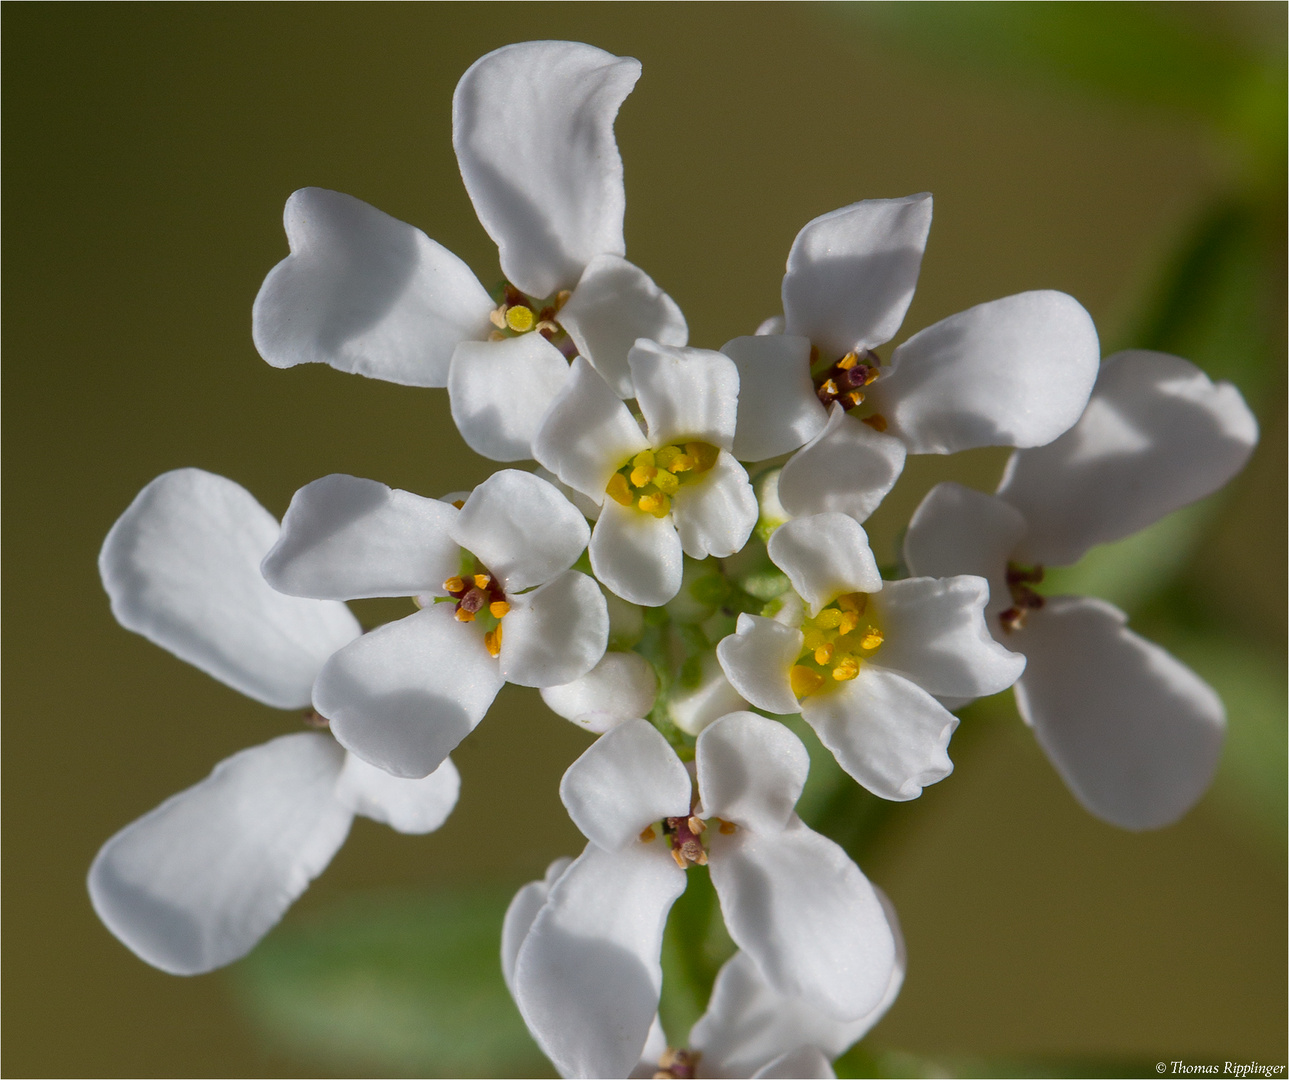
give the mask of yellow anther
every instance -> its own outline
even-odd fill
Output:
[[[490,341],[501,341],[506,339],[503,330],[495,329],[490,331],[488,339]]]
[[[861,643],[861,648],[867,651],[873,650],[880,646],[884,640],[884,636],[880,630],[870,625],[865,631]]]
[[[852,391],[842,396],[842,399],[852,408],[857,406],[864,401],[865,395],[859,391]]]
[[[685,857],[680,850],[673,848],[671,850],[671,855],[681,870],[686,870],[688,865]]]
[[[640,841],[644,843],[651,843],[656,837],[656,833],[653,825],[650,825],[640,832],[639,837]]]
[[[475,613],[469,611],[464,608],[458,607],[455,611],[455,616],[458,621],[469,623],[475,621]]]
[[[827,637],[822,631],[816,628],[812,628],[805,631],[804,638],[805,647],[809,650],[813,651],[827,642]]]
[[[834,379],[829,378],[820,386],[819,391],[822,394],[837,395],[840,389]]]
[[[863,613],[867,604],[867,595],[863,593],[852,593],[839,596],[835,602],[842,611]]]
[[[655,453],[651,450],[647,449],[639,452],[632,459],[631,463],[633,467],[651,467],[655,466]]]
[[[706,830],[707,826],[705,822],[699,817],[691,815],[688,820],[687,824],[691,832],[696,835],[700,835]]]
[[[859,665],[858,661],[851,657],[847,657],[840,662],[837,667],[833,668],[831,674],[833,679],[839,681],[846,681],[851,680],[857,677],[859,669]]]
[[[489,317],[491,323],[500,330],[504,329],[506,325],[504,307],[500,307],[491,311]]]
[[[834,644],[826,643],[814,649],[814,656],[816,663],[822,666],[828,664],[832,658],[834,653]]]
[[[802,665],[794,665],[789,673],[790,686],[795,696],[800,700],[816,690],[825,683],[824,677],[817,672]]]
[[[826,630],[836,629],[840,626],[843,616],[842,612],[835,608],[829,607],[820,611],[813,621],[817,627]]]
[[[888,425],[886,419],[880,414],[876,413],[868,417],[863,418],[862,422],[874,429],[875,431],[882,432],[886,431]]]
[[[465,500],[461,499],[456,499],[458,500],[453,500],[452,505],[459,510],[463,508]]]
[[[682,455],[680,449],[673,445],[666,445],[654,451],[654,464],[661,469],[669,469],[672,462],[676,457]]]
[[[455,576],[447,579],[443,584],[444,591],[448,593],[454,593],[462,591],[465,587],[464,581],[460,576]]]
[[[638,488],[644,487],[657,475],[658,471],[653,465],[636,465],[632,470],[630,477],[632,485]]]
[[[670,499],[659,491],[658,493],[642,496],[637,503],[639,509],[660,519],[670,512]]]
[[[554,307],[557,314],[572,296],[572,290],[561,290],[556,296]]]
[[[664,493],[669,495],[673,494],[678,490],[680,483],[674,474],[664,471],[656,471],[652,481],[659,490]]]
[[[837,362],[836,367],[842,370],[849,370],[858,364],[858,354],[852,351],[848,353]]]
[[[510,605],[504,600],[490,602],[489,611],[492,616],[498,619],[502,618],[510,611]]]
[[[620,473],[614,473],[606,487],[606,493],[616,502],[624,506],[632,506],[635,500],[626,478]]]
[[[486,589],[491,583],[491,576],[484,574],[477,574],[473,576],[473,582],[479,589]]]
[[[717,447],[701,442],[689,442],[685,444],[685,452],[694,459],[694,467],[696,471],[705,471],[714,466],[719,455],[719,451]]]
[[[513,331],[520,333],[526,332],[532,329],[536,320],[533,311],[525,305],[515,305],[508,308],[505,312],[505,320],[508,327]]]
[[[737,831],[737,826],[732,822],[720,820],[719,831],[722,835],[730,835]]]
[[[674,456],[666,467],[668,471],[674,474],[690,471],[695,468],[695,459],[689,454],[679,453]]]
[[[865,378],[864,385],[866,386],[876,381],[879,376],[879,371],[875,368],[870,368]]]
[[[501,642],[501,626],[498,627],[485,633],[484,640],[485,647],[491,656],[496,657],[499,655]]]
[[[849,634],[858,626],[860,617],[858,613],[852,611],[850,612],[843,612],[839,628],[839,635],[842,636]]]

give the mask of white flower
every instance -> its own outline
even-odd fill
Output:
[[[689,335],[681,310],[643,272],[624,259],[622,163],[613,136],[614,117],[639,76],[640,64],[582,43],[539,41],[508,45],[479,59],[461,78],[453,98],[453,140],[462,176],[481,223],[498,245],[507,294],[499,307],[462,261],[417,230],[352,197],[316,188],[301,189],[288,199],[284,221],[292,253],[268,274],[254,305],[252,332],[262,357],[279,368],[312,361],[400,384],[449,388],[454,417],[468,445],[485,456],[506,462],[531,457],[530,443],[543,412],[568,376],[567,357],[575,351],[588,359],[623,398],[633,396],[626,351],[639,335],[682,346]]]
[[[915,573],[976,573],[990,580],[992,596],[985,613],[1008,646],[1029,657],[1016,689],[1018,707],[1054,766],[1084,807],[1101,819],[1128,829],[1158,828],[1176,820],[1198,800],[1212,780],[1225,734],[1225,715],[1219,698],[1201,679],[1162,649],[1126,629],[1126,615],[1102,600],[1071,596],[1043,598],[1029,586],[1041,579],[1041,566],[1074,563],[1092,546],[1121,538],[1220,488],[1243,467],[1257,439],[1257,424],[1233,385],[1213,382],[1187,361],[1160,353],[1131,351],[1107,357],[1082,420],[1049,446],[1014,453],[995,497],[947,483],[932,489],[914,515],[905,540],[905,559]]]
[[[168,800],[112,837],[96,856],[87,881],[95,912],[118,938],[148,963],[174,974],[196,974],[227,964],[249,951],[329,862],[343,841],[355,813],[385,822],[402,832],[423,833],[439,828],[455,805],[460,781],[450,760],[423,781],[393,779],[346,753],[327,734],[300,731],[241,752],[219,764],[207,779]],[[100,571],[118,621],[247,695],[277,708],[307,707],[314,677],[328,656],[362,632],[344,604],[282,596],[260,577],[259,563],[278,536],[278,523],[244,489],[229,480],[193,468],[163,474],[145,488],[109,532],[100,556]]]
[[[839,510],[863,522],[898,478],[907,453],[948,453],[984,445],[1035,446],[1050,442],[1079,418],[1095,377],[1099,353],[1095,329],[1086,311],[1068,295],[1050,291],[1029,292],[982,304],[930,326],[900,345],[883,365],[871,350],[894,337],[912,299],[931,220],[931,195],[922,194],[900,199],[862,201],[821,216],[805,226],[793,242],[782,287],[784,317],[764,325],[761,335],[734,339],[722,348],[739,366],[741,385],[734,455],[744,461],[762,461],[804,447],[783,468],[778,492],[783,505],[794,517]]]
[[[574,361],[570,378],[549,409],[533,442],[536,459],[565,483],[601,506],[588,549],[593,570],[604,586],[631,603],[659,607],[678,593],[682,578],[682,553],[696,559],[730,556],[744,546],[757,519],[757,503],[745,471],[729,452],[734,434],[739,382],[734,362],[716,351],[667,347],[642,338],[630,350],[629,363],[646,432],[605,381],[583,358]]]
[[[340,743],[363,759],[399,777],[428,775],[482,719],[504,682],[536,687],[564,684],[589,672],[605,653],[609,623],[604,596],[591,578],[570,568],[586,545],[589,531],[584,518],[552,485],[529,473],[507,469],[493,474],[458,506],[339,473],[311,483],[296,493],[283,520],[281,538],[264,559],[262,570],[271,586],[291,595],[338,599],[416,595],[423,610],[371,631],[331,657],[314,683],[313,701]]]
[[[533,1035],[564,1076],[626,1076],[640,1059],[659,1002],[661,937],[670,906],[685,887],[684,866],[707,862],[731,936],[777,993],[803,1000],[836,1020],[855,1020],[870,1013],[884,997],[896,964],[896,944],[881,903],[868,881],[840,847],[805,826],[793,811],[808,770],[808,752],[782,724],[750,713],[735,713],[714,722],[697,737],[695,768],[698,802],[689,773],[660,733],[644,720],[626,720],[596,741],[566,772],[560,794],[574,821],[590,841],[581,856],[552,881],[543,904],[538,886],[520,894],[502,954],[513,951],[512,991]],[[513,944],[524,921],[532,922],[517,950]]]
[[[1024,668],[1024,659],[999,646],[987,633],[983,613],[989,595],[988,582],[978,577],[913,578],[883,583],[861,526],[845,514],[829,513],[795,519],[777,528],[768,544],[769,557],[785,572],[806,607],[789,602],[776,619],[740,614],[736,633],[719,642],[716,652],[731,683],[751,704],[777,714],[800,712],[845,771],[873,793],[893,801],[917,798],[924,785],[940,780],[953,769],[945,748],[958,721],[936,698],[978,697],[1010,687]]]

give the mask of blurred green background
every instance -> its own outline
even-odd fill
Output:
[[[897,811],[863,867],[896,901],[911,953],[905,992],[869,1042],[909,1055],[903,1062],[1049,1058],[1286,1060],[1284,4],[1227,5],[358,5],[7,5],[3,40],[5,448],[4,1071],[11,1075],[289,1075],[536,1070],[515,1016],[497,1004],[493,905],[582,842],[557,800],[557,779],[588,739],[545,710],[535,692],[507,687],[487,721],[453,755],[465,779],[459,809],[437,835],[410,839],[361,819],[335,862],[255,954],[225,973],[179,980],[146,968],[97,924],[83,886],[90,859],[109,835],[241,748],[295,728],[298,720],[247,700],[114,624],[94,566],[100,539],[141,486],[163,470],[194,465],[235,478],[280,516],[295,488],[332,470],[359,474],[429,495],[472,486],[492,470],[459,442],[442,391],[401,388],[313,367],[276,372],[255,355],[249,308],[265,272],[287,252],[279,215],[291,190],[313,184],[348,192],[424,229],[493,283],[497,257],[462,188],[450,144],[451,89],[472,60],[507,41],[573,38],[642,59],[645,72],[616,126],[626,169],[628,254],[682,304],[694,344],[714,348],[775,312],[785,255],[806,220],[857,199],[933,191],[937,210],[918,292],[900,338],[963,307],[1029,288],[1065,289],[1093,313],[1107,351],[1130,343],[1171,348],[1241,386],[1263,423],[1263,443],[1226,494],[1086,561],[1061,582],[1127,606],[1136,628],[1175,650],[1224,693],[1232,729],[1218,783],[1186,820],[1158,833],[1131,836],[1089,818],[1066,793],[1004,695],[969,714],[952,745],[956,774]],[[990,489],[1005,455],[987,451],[915,463],[871,528],[881,558],[929,484],[951,476]],[[382,621],[403,609],[373,604],[359,615]]]

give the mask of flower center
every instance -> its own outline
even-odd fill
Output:
[[[811,346],[811,373],[817,396],[822,404],[827,406],[836,401],[848,412],[865,402],[864,390],[880,376],[880,359],[873,350],[851,351],[831,364],[820,360],[818,348]],[[878,412],[860,419],[878,431],[884,431],[887,426],[885,418]]]
[[[477,559],[463,551],[463,563],[470,562],[472,571],[448,578],[442,585],[448,597],[439,599],[440,603],[455,600],[455,616],[458,621],[478,624],[484,631],[484,643],[489,653],[495,657],[499,655],[502,637],[502,620],[511,608],[499,583]]]
[[[534,300],[506,282],[500,304],[490,314],[489,318],[495,328],[490,336],[491,340],[502,340],[532,332],[536,332],[558,347],[570,361],[577,353],[576,346],[562,326],[556,321],[559,312],[571,296],[571,291],[564,290],[545,300]]]
[[[606,493],[622,506],[634,506],[641,511],[662,519],[671,509],[671,498],[683,484],[692,482],[713,467],[719,455],[718,447],[703,442],[691,441],[681,445],[669,444],[655,450],[642,450],[614,473],[606,487]]]
[[[803,624],[804,649],[789,673],[790,686],[798,700],[836,683],[852,680],[857,677],[862,661],[872,656],[885,640],[882,632],[866,614],[868,595],[863,593],[850,593],[841,596]]]
[[[689,1080],[695,1076],[700,1054],[696,1052],[668,1047],[660,1057],[658,1063],[658,1069],[653,1075],[653,1080]]]
[[[707,865],[708,857],[702,837],[707,830],[707,823],[693,814],[686,817],[668,817],[662,821],[662,833],[668,840],[672,857],[683,871],[691,865]],[[640,833],[639,838],[643,843],[651,843],[658,836],[652,823]],[[737,825],[717,818],[712,818],[719,823],[718,831],[725,836],[737,831]]]
[[[1023,628],[1029,612],[1044,607],[1045,598],[1030,586],[1043,582],[1044,572],[1042,565],[1027,567],[1010,561],[1007,566],[1006,579],[1012,601],[1012,606],[1000,613],[998,617],[1003,630],[1008,633]]]

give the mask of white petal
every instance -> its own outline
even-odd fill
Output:
[[[810,374],[810,340],[804,337],[773,335],[736,337],[720,349],[733,360],[739,372],[739,396],[733,453],[740,460],[753,462],[765,460],[796,449],[818,434],[826,424],[828,413],[817,396]]]
[[[567,684],[542,688],[541,695],[547,706],[557,714],[594,733],[604,733],[627,719],[646,717],[654,705],[658,682],[653,667],[636,652],[607,652],[596,666],[584,676]]]
[[[494,305],[467,265],[418,230],[350,196],[314,187],[295,191],[286,204],[284,220],[291,253],[269,273],[253,305],[253,338],[260,355],[272,366],[284,368],[307,362],[323,362],[339,370],[406,385],[436,387],[446,385],[450,357],[460,341],[485,339],[490,329],[489,314]]]
[[[583,516],[553,485],[530,473],[509,469],[495,473],[472,491],[451,528],[454,541],[480,559],[510,594],[546,582],[571,567],[586,546],[591,532]]]
[[[673,683],[668,695],[667,706],[670,719],[681,730],[691,735],[697,735],[715,720],[730,713],[745,709],[748,704],[728,681],[714,653],[710,652],[704,655],[701,664],[701,676],[698,685],[692,688],[683,687],[680,683]]]
[[[647,424],[649,440],[654,447],[694,440],[706,442],[725,450],[731,449],[736,428],[739,376],[737,367],[728,356],[712,350],[667,346],[641,338],[631,348],[628,359],[638,403]]]
[[[1077,561],[1090,547],[1129,536],[1169,513],[1218,490],[1243,468],[1258,438],[1258,425],[1236,388],[1228,382],[1212,383],[1204,373],[1187,361],[1162,353],[1134,351],[1113,354],[1103,364],[1090,400],[1079,422],[1051,445],[1013,454],[997,494],[1023,513],[1030,528],[1019,549],[1024,561],[1064,565]]]
[[[959,721],[927,692],[901,676],[870,663],[862,664],[858,677],[807,697],[801,702],[801,713],[845,771],[872,793],[895,802],[918,798],[924,787],[948,776],[953,767],[945,749]]]
[[[342,599],[388,596],[407,596],[427,592],[442,593],[442,582],[459,572],[460,551],[450,532],[459,511],[448,503],[391,488],[377,481],[334,473],[297,490],[283,519],[281,538],[262,560],[263,578],[275,589],[292,595]]]
[[[932,215],[932,197],[924,193],[899,199],[862,201],[826,214],[807,224],[796,237],[789,255],[782,291],[787,333],[809,337],[832,360],[853,349],[870,348],[890,340],[898,330],[914,294]]]
[[[787,824],[803,789],[809,769],[809,756],[800,739],[781,723],[746,711],[729,714],[704,729],[696,743],[697,780],[705,815],[719,817],[758,833],[780,832]]]
[[[531,1033],[562,1075],[576,1077],[625,1077],[639,1060],[657,1010],[662,974],[659,960],[663,930],[668,911],[685,886],[685,877],[661,844],[635,844],[611,853],[591,844],[555,884],[519,951],[514,978],[517,1002]]]
[[[476,61],[460,79],[453,98],[453,142],[465,185],[484,228],[498,245],[503,272],[514,285],[531,296],[545,298],[562,288],[572,288],[590,260],[601,253],[624,254],[622,226],[625,203],[621,161],[613,135],[613,119],[640,75],[640,62],[575,42],[531,41],[502,47]]]
[[[666,817],[689,816],[692,784],[686,769],[664,737],[645,719],[625,721],[597,740],[566,771],[560,785],[560,795],[575,825],[595,844],[608,851],[639,844],[639,834],[648,826]]]
[[[710,555],[725,559],[743,548],[756,524],[759,513],[758,501],[744,468],[731,453],[721,450],[713,467],[705,474],[689,483],[683,484],[672,498],[672,516],[684,553],[700,561]]]
[[[362,631],[344,604],[288,597],[274,591],[260,575],[259,564],[279,536],[278,523],[246,490],[228,479],[196,469],[181,469],[161,475],[144,488],[110,530],[99,556],[99,571],[118,622],[250,697],[278,708],[299,708],[308,704],[313,681],[327,658]]]
[[[1226,732],[1222,702],[1207,684],[1164,650],[1127,629],[1125,614],[1101,600],[1079,597],[1050,598],[1014,636],[1030,661],[1016,688],[1017,703],[1052,763],[1085,808],[1101,819],[1130,830],[1158,828],[1176,821],[1200,799],[1212,780]]]
[[[509,905],[503,921],[501,948],[502,974],[513,997],[515,993],[513,974],[519,951],[537,915],[546,902],[551,888],[573,862],[572,858],[562,857],[553,861],[548,867],[543,880],[530,882],[519,889]]]
[[[989,582],[990,596],[985,611],[988,619],[1012,605],[1005,570],[1027,528],[1024,517],[1001,499],[946,481],[932,488],[915,511],[907,529],[903,547],[905,562],[914,575],[946,577],[958,574],[970,574],[985,578]]]
[[[874,659],[883,668],[904,676],[931,694],[941,697],[972,698],[1000,692],[1013,684],[1025,668],[1025,656],[1006,649],[990,636],[983,614],[989,594],[989,584],[981,577],[961,575],[943,578],[918,577],[888,582],[882,592],[870,597],[870,607],[886,637]]]
[[[540,465],[532,471],[536,475],[550,483],[562,494],[587,518],[592,522],[598,519],[600,511],[600,505],[578,490],[566,484],[552,472]]]
[[[883,588],[883,583],[865,531],[852,517],[839,513],[826,513],[793,519],[783,524],[771,536],[766,548],[771,560],[786,573],[795,591],[808,603],[811,616],[841,595],[854,592],[875,593]]]
[[[103,846],[90,869],[88,886],[95,911],[111,931],[143,960],[172,974],[197,974],[225,965],[249,952],[329,862],[347,834],[352,814],[334,795],[344,755],[331,739],[318,733],[296,733],[241,752],[220,763],[206,780],[176,795],[114,836]]]
[[[598,256],[588,264],[570,298],[559,312],[558,319],[575,343],[580,354],[588,359],[620,397],[626,399],[635,396],[628,360],[629,350],[638,338],[647,338],[665,345],[684,346],[688,340],[688,327],[679,306],[640,269],[617,255],[606,254]]]
[[[501,622],[500,671],[507,681],[521,685],[538,687],[562,685],[589,673],[604,655],[608,640],[609,618],[605,598],[596,582],[585,574],[570,569],[533,591],[512,598],[510,611]]]
[[[816,1080],[834,1080],[836,1075],[825,1055],[814,1046],[803,1046],[783,1054],[752,1074],[753,1080],[773,1080],[778,1077],[787,1080],[805,1080],[809,1078]]]
[[[717,644],[717,655],[722,668],[733,687],[754,706],[775,714],[788,714],[800,711],[800,706],[790,687],[789,671],[802,652],[804,638],[800,630],[768,618],[740,613],[735,634],[726,637]]]
[[[333,656],[317,678],[313,699],[316,710],[331,721],[331,731],[339,742],[357,756],[395,776],[417,778],[429,775],[482,719],[503,682],[497,662],[488,653],[478,628],[455,620],[452,604],[444,603],[376,628]]]
[[[785,830],[767,835],[742,828],[730,836],[716,832],[711,841],[709,869],[731,937],[755,962],[768,983],[782,995],[803,998],[837,1020],[857,1020],[872,1010],[882,999],[896,963],[896,945],[881,904],[868,880],[838,845],[809,829],[794,816]]]
[[[1031,447],[1050,442],[1076,422],[1087,402],[1099,364],[1099,344],[1092,318],[1072,297],[1055,291],[1033,291],[982,304],[926,328],[894,350],[890,368],[868,390],[868,400],[887,420],[890,433],[902,439],[911,453],[948,453],[988,445]]]
[[[634,418],[605,381],[583,357],[576,357],[573,361],[568,382],[548,410],[533,444],[534,457],[564,482],[582,492],[598,504],[604,502],[606,486],[612,475],[635,455],[650,446]]]
[[[615,594],[630,602],[648,607],[661,606],[677,594],[682,580],[682,547],[670,514],[660,519],[631,507],[626,507],[607,499],[593,530],[588,550],[592,567],[598,579]]]
[[[457,803],[460,785],[459,774],[449,757],[434,772],[424,778],[412,779],[393,776],[348,753],[337,789],[337,796],[355,813],[388,825],[403,834],[423,834],[435,831],[444,823]]]
[[[533,458],[532,443],[545,412],[568,380],[569,364],[561,352],[537,332],[499,341],[463,342],[453,354],[447,384],[453,418],[465,442],[478,453],[495,461],[508,462]]]
[[[874,511],[899,477],[905,462],[905,445],[890,435],[879,433],[833,404],[826,427],[791,458],[783,467],[779,481],[779,498],[785,508],[795,516],[834,512],[847,513],[861,523]]]
[[[658,1063],[668,1047],[668,1040],[658,1017],[655,1017],[637,1066],[629,1076],[629,1080],[650,1080],[658,1070]]]

